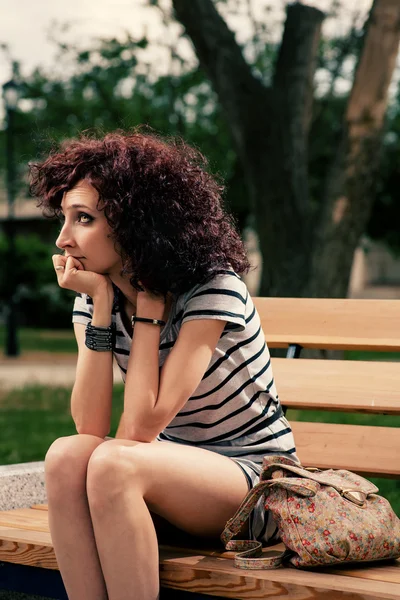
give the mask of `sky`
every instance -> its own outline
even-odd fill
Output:
[[[85,46],[90,39],[103,36],[121,36],[127,29],[131,34],[140,36],[146,29],[151,39],[159,38],[161,30],[161,20],[159,11],[153,7],[145,7],[146,0],[35,0],[0,0],[0,44],[5,43],[9,45],[11,55],[22,63],[23,72],[27,73],[38,65],[54,65],[55,47],[49,40],[50,35],[58,32],[61,24],[70,23],[70,30],[63,33],[63,39]],[[279,20],[283,0],[242,0],[242,5],[246,6],[247,2],[252,2],[254,12],[261,17],[265,4],[275,6],[274,16]],[[0,86],[10,77],[10,60],[4,53],[0,55]],[[231,25],[235,30],[239,38],[245,36],[248,29],[247,21],[239,14],[236,19],[231,19]],[[345,0],[347,8],[355,7],[368,8],[372,0]],[[324,10],[331,4],[333,0],[309,0],[305,3]],[[151,56],[157,64],[162,65],[163,59],[157,55],[153,47]],[[170,0],[162,0],[166,7],[170,6]]]

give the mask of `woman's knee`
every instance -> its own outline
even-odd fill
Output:
[[[137,451],[142,444],[138,442],[129,441],[129,452],[127,445],[116,440],[112,440],[97,448],[92,454],[89,459],[87,474],[87,494],[91,507],[97,507],[101,508],[113,501],[114,497],[119,495],[126,487],[129,481],[140,492],[140,485],[143,461],[141,459],[141,453]]]
[[[86,477],[88,463],[92,454],[96,449],[100,445],[105,441],[101,438],[95,436],[83,434],[77,434],[75,435],[67,436],[56,439],[49,448],[45,457],[45,474],[47,491],[54,483],[56,488],[61,491],[64,483],[71,489],[76,484],[81,485]]]

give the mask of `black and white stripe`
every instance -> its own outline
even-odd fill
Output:
[[[237,274],[229,270],[219,272],[208,284],[195,286],[190,292],[178,296],[173,302],[167,324],[161,331],[159,355],[160,369],[174,345],[183,322],[200,319],[214,319],[227,321],[225,327],[206,371],[198,387],[169,425],[160,434],[157,439],[197,446],[226,455],[236,461],[245,473],[249,486],[257,483],[262,464],[262,457],[268,454],[290,455],[296,459],[293,436],[289,424],[283,414],[278,397],[272,370],[270,355],[261,326],[259,316],[245,284]],[[119,309],[117,289],[112,318],[116,328],[116,340],[114,353],[124,381],[126,373],[131,343],[131,339],[124,327]],[[73,321],[86,324],[91,318],[93,307],[91,299],[84,295],[76,298],[73,313]],[[266,541],[273,535],[274,525],[262,518],[263,509],[260,503],[259,513],[254,515],[253,535]]]

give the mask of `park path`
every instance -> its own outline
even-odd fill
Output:
[[[38,353],[27,353],[17,358],[10,358],[0,357],[0,391],[4,391],[35,384],[61,386],[72,386],[75,378],[76,364],[76,354],[64,354]],[[122,382],[118,367],[114,366],[114,382]]]

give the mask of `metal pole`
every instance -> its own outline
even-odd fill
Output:
[[[7,306],[6,327],[6,355],[11,357],[19,355],[19,346],[17,332],[17,314],[16,291],[15,266],[14,266],[16,250],[15,241],[15,209],[16,185],[14,154],[14,109],[7,107],[6,154],[7,152],[7,187],[8,215],[6,231],[8,254],[7,266],[8,278],[9,294]]]

